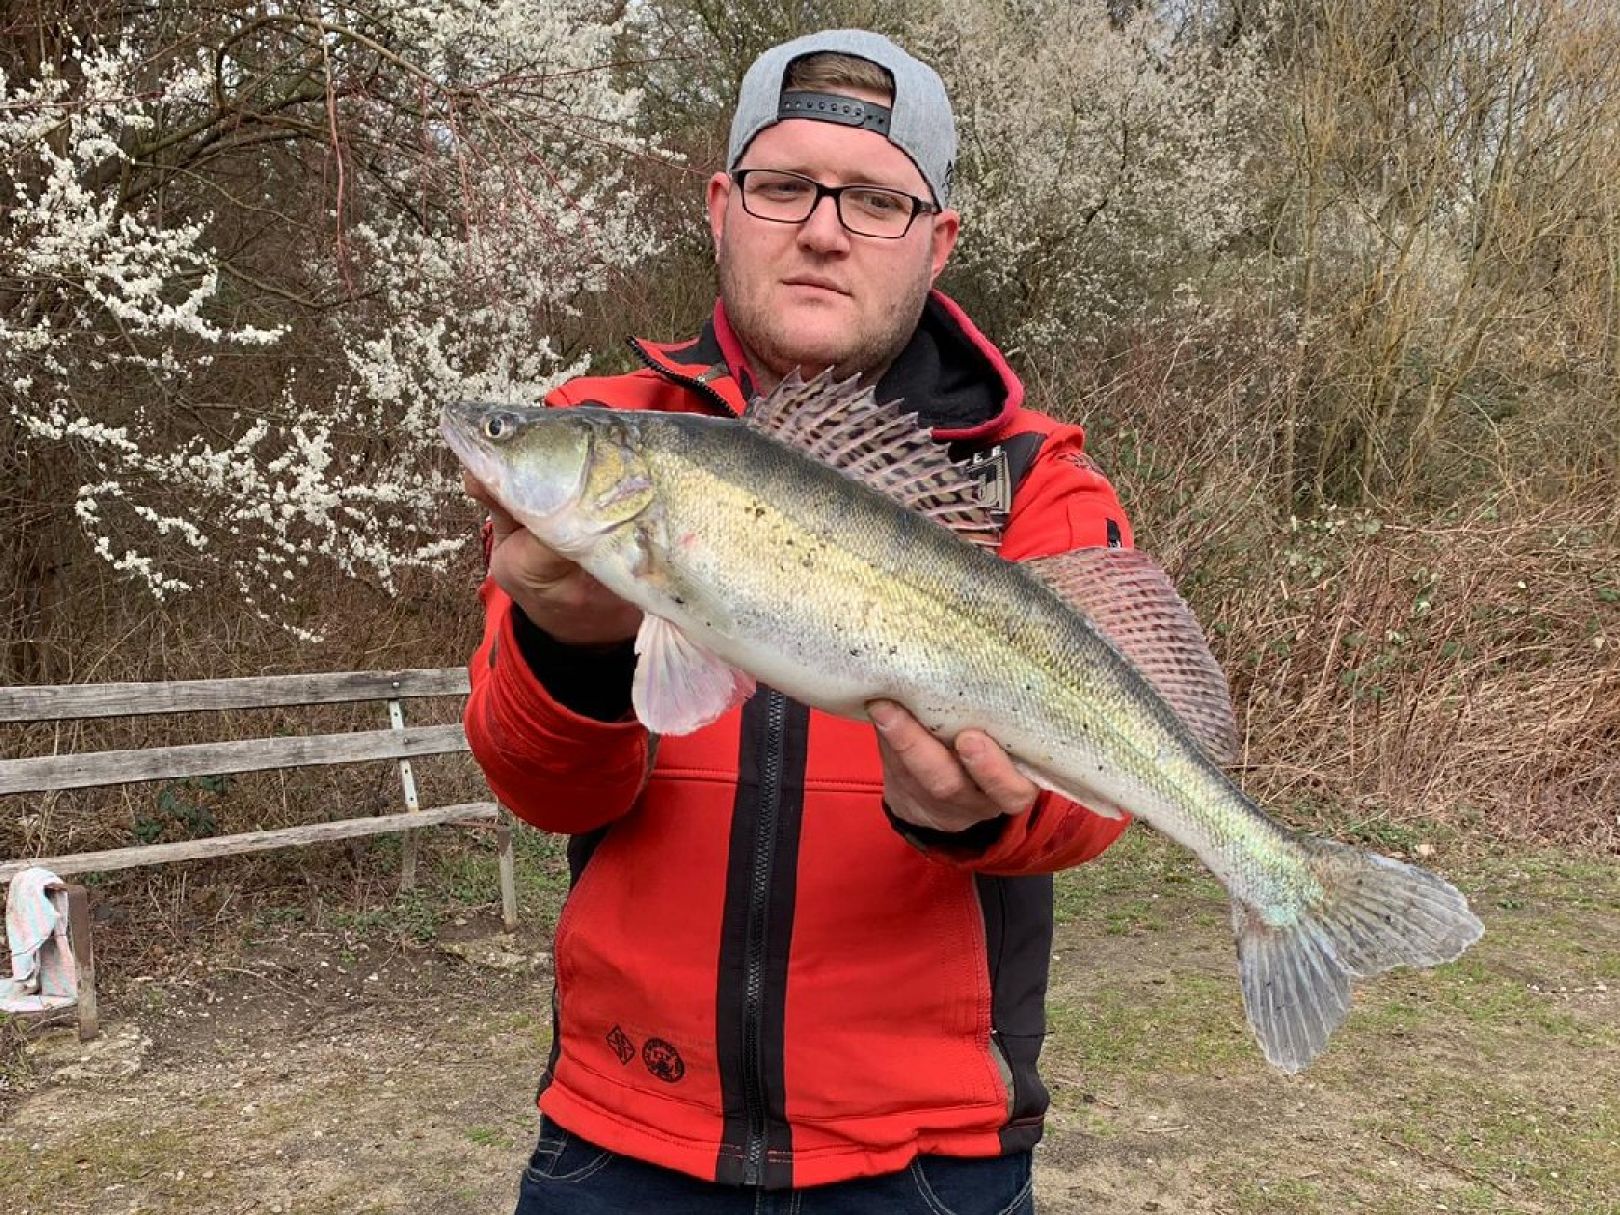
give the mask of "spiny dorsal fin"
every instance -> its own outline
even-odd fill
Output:
[[[1215,760],[1224,764],[1235,762],[1239,753],[1239,739],[1227,680],[1208,647],[1196,618],[1174,588],[1167,574],[1147,554],[1132,549],[1088,548],[1020,563],[1065,600],[1080,609],[1153,686]]]
[[[799,450],[882,493],[908,509],[937,521],[964,539],[993,551],[998,547],[1004,522],[999,513],[980,502],[978,481],[951,461],[944,445],[933,439],[914,413],[901,413],[896,402],[879,405],[871,388],[860,389],[857,376],[837,382],[827,370],[807,382],[795,370],[764,398],[756,398],[742,419],[747,426]]]

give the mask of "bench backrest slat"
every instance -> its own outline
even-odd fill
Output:
[[[460,723],[390,730],[273,738],[0,760],[0,794],[82,788],[112,784],[385,759],[394,759],[467,750],[467,741]]]
[[[18,871],[38,865],[62,876],[248,853],[414,829],[444,823],[471,823],[497,820],[499,812],[496,803],[467,803],[357,819],[342,819],[291,827],[53,857],[0,861],[0,883],[8,882]]]
[[[469,689],[467,671],[461,668],[300,674],[191,681],[81,685],[47,685],[0,687],[0,722],[29,722],[233,709],[243,709],[420,697],[466,695]]]

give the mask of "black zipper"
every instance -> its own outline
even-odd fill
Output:
[[[745,950],[745,979],[743,1013],[743,1083],[748,1126],[743,1185],[763,1185],[767,1113],[763,1048],[763,1019],[769,898],[780,811],[787,705],[786,695],[773,689],[767,691],[766,726],[761,756],[757,822],[752,856]]]
[[[746,921],[742,1037],[743,1087],[747,1126],[742,1185],[763,1186],[767,1143],[767,1110],[763,1027],[771,873],[775,857],[780,815],[788,700],[781,692],[767,689],[766,726],[759,764],[760,779]],[[660,363],[637,339],[630,339],[629,346],[643,364],[671,383],[696,393],[725,416],[737,417],[735,409],[703,379],[678,373]]]
[[[628,344],[640,361],[650,369],[672,383],[697,393],[728,417],[737,417],[736,411],[717,391],[697,377],[683,375],[658,362],[643,346],[640,341],[632,338]]]

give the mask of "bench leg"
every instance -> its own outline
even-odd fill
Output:
[[[498,811],[497,824],[497,840],[504,929],[508,932],[514,932],[517,927],[517,905],[515,889],[515,868],[511,816],[503,805]]]
[[[402,866],[400,884],[401,893],[411,892],[415,887],[417,864],[417,831],[405,831],[402,836]]]
[[[80,1041],[89,1041],[97,1037],[99,1030],[92,929],[89,912],[87,891],[80,885],[70,884],[65,886],[69,911],[69,940],[74,955],[77,977],[77,1007]]]

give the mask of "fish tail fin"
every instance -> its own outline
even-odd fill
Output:
[[[1269,1063],[1290,1074],[1304,1069],[1323,1048],[1350,1008],[1351,982],[1398,966],[1429,967],[1452,961],[1482,936],[1483,926],[1454,886],[1427,870],[1359,849],[1325,841],[1306,841],[1310,869],[1320,884],[1321,896],[1305,906],[1292,924],[1270,924],[1258,909],[1239,902],[1233,908],[1242,989],[1249,1022]]]

